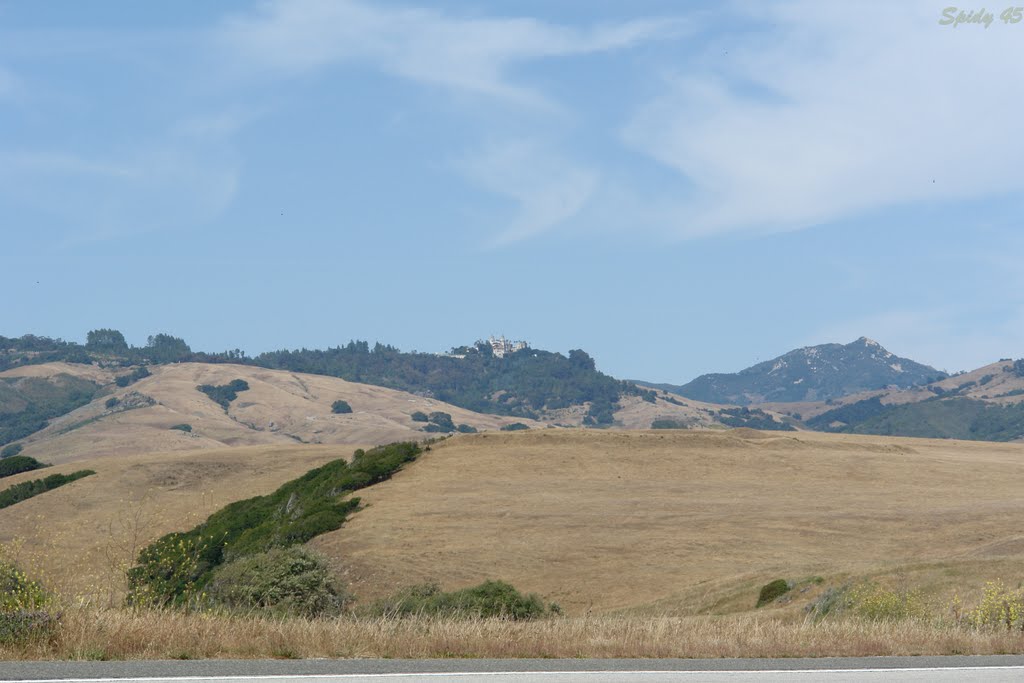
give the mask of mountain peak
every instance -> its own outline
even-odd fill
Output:
[[[769,402],[822,401],[869,390],[879,390],[891,386],[904,388],[925,383],[946,375],[933,368],[895,355],[883,348],[878,342],[867,337],[861,337],[846,345],[832,343],[798,349],[748,368],[737,373],[704,375],[678,389],[678,393],[692,399],[715,403],[747,404]]]

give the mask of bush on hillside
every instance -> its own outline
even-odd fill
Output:
[[[0,478],[2,478],[29,471],[40,469],[47,466],[33,458],[28,456],[14,456],[0,460]]]
[[[244,380],[240,379],[236,379],[225,385],[211,385],[207,384],[198,386],[197,389],[206,395],[221,406],[226,411],[231,403],[236,399],[238,393],[249,390],[249,384]]]
[[[459,424],[457,427],[457,431],[460,433],[477,433],[477,428],[467,424]]]
[[[688,429],[689,427],[688,423],[683,420],[668,418],[658,418],[653,420],[650,426],[651,429]]]
[[[793,587],[786,579],[777,579],[766,584],[761,588],[755,608],[759,608],[772,602],[786,593]]]
[[[151,375],[151,373],[146,366],[140,366],[128,374],[120,376],[115,379],[115,384],[119,387],[126,387],[135,382]]]
[[[116,407],[120,403],[120,399],[116,397],[110,397],[105,403],[105,407],[108,409],[112,409]]]
[[[324,559],[302,547],[279,548],[239,558],[222,566],[215,571],[206,591],[209,600],[215,605],[234,610],[262,609],[285,615],[310,618],[339,615],[347,599],[344,590],[331,574]]]
[[[332,405],[332,413],[337,414],[345,414],[352,413],[353,411],[350,405],[347,401],[343,400],[336,400]]]
[[[182,423],[180,424],[174,425],[169,428],[171,430],[176,430],[181,431],[186,433],[190,433],[194,430],[191,425],[186,423]]]
[[[205,522],[186,532],[176,532],[163,537],[141,550],[136,565],[128,571],[129,604],[160,606],[183,605],[195,600],[212,578],[217,567],[242,557],[301,544],[320,534],[340,528],[349,513],[358,508],[359,499],[346,494],[386,479],[421,452],[417,443],[399,442],[364,451],[356,450],[350,464],[343,459],[332,461],[284,484],[272,494],[235,502],[213,514]]]
[[[81,478],[95,474],[93,470],[81,470],[68,475],[60,474],[54,474],[42,479],[28,481],[13,485],[0,493],[0,509],[10,506],[77,480]]]
[[[421,411],[415,411],[410,416],[413,422],[428,422],[429,418],[427,414]]]
[[[437,584],[427,584],[410,587],[386,599],[374,603],[369,610],[374,615],[392,617],[423,616],[439,616],[453,618],[500,618],[510,620],[528,620],[559,613],[560,609],[555,603],[548,606],[535,594],[524,595],[508,583],[501,581],[486,581],[477,586],[452,592],[443,592]]]
[[[499,428],[502,431],[513,431],[528,430],[529,426],[523,423],[518,422],[505,425]]]
[[[444,412],[436,411],[428,415],[429,422],[439,428],[437,431],[450,432],[454,432],[456,428],[453,422],[450,414]]]
[[[30,578],[14,564],[0,557],[0,644],[15,644],[51,637],[58,624],[58,616],[48,611],[52,601],[49,595],[38,582]]]
[[[18,443],[13,443],[4,447],[0,452],[0,459],[5,459],[11,457],[16,456],[22,452],[23,448],[22,444]]]

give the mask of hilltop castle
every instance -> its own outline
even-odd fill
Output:
[[[495,357],[501,358],[506,354],[515,352],[524,349],[528,347],[528,342],[524,341],[514,341],[506,339],[504,336],[497,338],[490,336],[486,343],[489,344]]]

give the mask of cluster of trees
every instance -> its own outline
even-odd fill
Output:
[[[197,386],[197,389],[227,410],[231,403],[236,399],[239,392],[247,391],[250,387],[246,381],[241,379],[235,379],[225,385],[212,385],[206,384]]]
[[[353,341],[347,345],[324,350],[279,351],[260,354],[249,362],[262,367],[331,376],[427,395],[473,411],[534,418],[540,410],[552,410],[588,403],[592,406],[591,418],[595,424],[610,424],[610,414],[622,395],[655,395],[630,383],[617,380],[597,371],[593,359],[582,350],[571,350],[568,356],[529,348],[497,358],[487,344],[456,349],[465,358],[419,353],[404,353],[393,347],[377,343],[372,349],[367,342]]]
[[[457,432],[464,433],[477,433],[476,428],[466,424],[460,424],[456,425],[453,421],[451,415],[445,412],[437,411],[431,412],[429,415],[421,411],[416,411],[411,414],[411,419],[415,422],[419,422],[426,423],[422,429],[424,432],[447,433]]]
[[[998,405],[964,397],[942,398],[938,397],[915,403],[887,406],[884,411],[863,421],[849,424],[841,430],[854,433],[993,441],[1011,441],[1024,436],[1024,403]]]
[[[722,409],[718,411],[718,420],[724,425],[735,428],[742,427],[761,430],[790,431],[795,431],[794,426],[775,420],[773,416],[760,409],[753,409],[742,407],[740,408]]]
[[[22,501],[90,475],[95,474],[93,470],[80,470],[67,475],[61,474],[54,474],[44,478],[28,481],[13,485],[0,493],[0,509],[8,507]]]
[[[59,360],[88,363],[93,361],[124,366],[184,362],[240,363],[273,369],[325,375],[421,394],[479,412],[534,418],[542,411],[590,404],[585,423],[594,426],[610,425],[621,396],[635,395],[654,402],[656,393],[598,372],[594,360],[584,350],[574,349],[566,355],[527,348],[498,358],[487,343],[455,349],[463,358],[422,353],[403,353],[394,346],[357,341],[324,350],[303,349],[268,352],[251,358],[238,348],[220,353],[194,352],[184,340],[164,332],[149,337],[144,347],[132,347],[118,330],[104,328],[90,331],[85,345],[29,335],[16,339],[0,337],[0,371],[14,365]],[[122,387],[140,378],[144,368],[117,379]]]
[[[10,444],[46,427],[50,420],[91,402],[101,387],[96,383],[69,375],[59,375],[53,378],[0,378],[0,444]]]
[[[47,466],[31,457],[16,455],[0,460],[0,478],[11,476],[24,472],[37,470]]]
[[[85,345],[58,339],[29,335],[18,338],[0,337],[0,371],[20,365],[62,361],[72,363],[91,363],[95,360],[105,364],[126,366],[147,363],[159,364],[195,360],[208,360],[212,362],[231,362],[233,352],[218,354],[195,354],[183,339],[164,333],[157,334],[149,337],[144,347],[129,346],[120,331],[109,329],[90,330]]]

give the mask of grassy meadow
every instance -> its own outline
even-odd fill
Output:
[[[1017,522],[1024,516],[1024,445],[804,433],[762,433],[749,430],[618,432],[551,429],[458,436],[438,443],[388,480],[359,491],[363,506],[340,528],[305,544],[323,557],[354,600],[340,617],[280,618],[252,612],[156,610],[123,607],[124,571],[142,547],[168,531],[188,529],[229,502],[265,493],[331,459],[352,454],[346,446],[259,446],[75,461],[98,474],[0,511],[4,555],[53,592],[60,623],[42,637],[0,644],[0,656],[8,658],[389,657],[683,657],[1005,653],[1024,651],[1024,535]],[[405,617],[370,612],[367,607],[413,585],[435,584],[446,591],[464,588],[497,578],[558,605],[561,612],[526,621],[424,615]],[[781,579],[788,591],[755,610],[761,587]],[[30,471],[4,480],[33,477]]]

